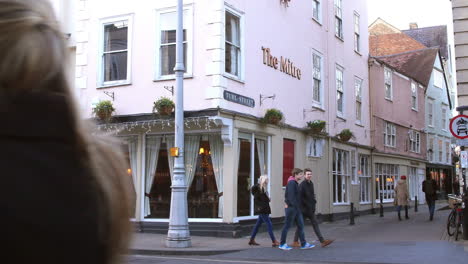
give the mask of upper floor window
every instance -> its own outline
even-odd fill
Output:
[[[441,108],[441,127],[443,130],[447,130],[448,129],[447,120],[447,109],[445,105],[442,105]]]
[[[356,103],[356,121],[361,124],[362,118],[362,79],[355,77],[355,85]]]
[[[342,0],[334,0],[335,9],[334,7],[335,13],[335,35],[341,39],[343,39],[343,29],[342,10]]]
[[[387,146],[392,147],[396,147],[396,125],[388,122],[384,122],[384,145]]]
[[[434,139],[433,137],[429,137],[428,152],[428,159],[429,161],[433,161],[434,159]]]
[[[354,49],[356,52],[360,52],[360,17],[358,13],[356,12],[354,12]]]
[[[176,62],[176,39],[177,17],[177,13],[175,9],[166,9],[157,11],[157,44],[158,46],[156,50],[157,61],[156,68],[156,79],[173,78],[175,77],[175,72],[174,70]],[[185,69],[185,73],[191,74],[191,64],[192,59],[191,48],[191,34],[192,30],[191,15],[191,8],[184,8],[183,27],[183,61]]]
[[[430,126],[434,126],[434,120],[433,115],[434,117],[433,108],[433,100],[429,99],[428,102],[427,115],[428,113],[428,125]]]
[[[413,130],[412,130],[410,131],[409,132],[410,150],[411,152],[420,153],[420,133]]]
[[[442,72],[436,69],[433,70],[434,82],[434,86],[441,88],[443,88],[444,79],[443,74]]]
[[[117,18],[107,19],[101,21],[101,32],[102,36],[100,60],[100,85],[104,86],[117,85],[130,82],[130,72],[131,68],[129,64],[131,60],[131,46],[129,40],[131,33],[131,15]]]
[[[438,146],[439,150],[438,148],[439,158],[439,162],[442,162],[443,160],[443,142],[444,141],[440,140],[438,142]]]
[[[313,19],[317,20],[315,21],[321,22],[321,5],[320,0],[313,0],[312,3]]]
[[[325,142],[324,139],[316,138],[312,137],[308,137],[306,147],[307,147],[306,152],[308,157],[321,157],[323,152],[323,147]]]
[[[413,110],[418,110],[418,106],[417,87],[415,83],[413,82],[411,82],[411,106]]]
[[[225,15],[225,72],[241,79],[241,24],[241,17],[230,10],[226,10]]]
[[[392,72],[390,69],[386,68],[384,68],[385,89],[385,98],[391,100],[392,100],[393,96],[392,85]]]
[[[321,56],[318,56],[320,55],[314,53],[313,56],[313,100],[318,103],[321,104],[322,100],[322,77]]]
[[[343,84],[344,86],[343,75],[343,68],[342,68],[338,66],[336,68],[336,80],[337,100],[337,113],[339,116],[343,116],[344,112],[344,89]]]

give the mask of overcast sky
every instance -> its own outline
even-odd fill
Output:
[[[368,11],[369,19],[368,24],[372,23],[376,18],[380,17],[400,29],[408,29],[409,22],[417,22],[419,27],[424,27],[449,24],[452,23],[452,17],[451,0],[368,0]]]

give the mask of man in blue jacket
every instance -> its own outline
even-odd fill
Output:
[[[285,221],[281,236],[281,239],[279,249],[286,250],[291,250],[293,247],[288,246],[286,242],[287,234],[290,227],[293,221],[296,223],[298,230],[301,243],[301,249],[309,249],[315,247],[315,245],[312,245],[306,242],[304,234],[304,223],[301,210],[301,205],[299,193],[298,182],[302,179],[303,175],[303,171],[297,168],[293,168],[292,175],[288,180],[285,193]]]

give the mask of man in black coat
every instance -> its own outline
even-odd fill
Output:
[[[422,190],[425,194],[426,202],[428,206],[429,210],[430,216],[429,220],[432,221],[433,219],[434,214],[435,210],[435,202],[437,199],[437,192],[436,194],[437,186],[436,181],[432,179],[430,174],[428,172],[426,175],[426,179],[427,180],[423,181],[422,188]]]
[[[322,247],[327,246],[333,242],[333,240],[325,240],[320,231],[317,220],[315,215],[316,207],[316,201],[313,183],[311,179],[312,177],[312,173],[311,169],[308,168],[304,169],[305,178],[299,186],[299,191],[300,195],[301,205],[302,214],[304,219],[308,218],[312,225],[315,233],[320,242]],[[297,229],[296,231],[293,246],[299,246],[298,239],[299,234]]]

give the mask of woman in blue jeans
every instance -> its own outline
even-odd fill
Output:
[[[254,204],[255,214],[258,214],[258,218],[255,226],[252,232],[250,240],[248,244],[251,245],[260,245],[255,242],[255,237],[261,224],[264,222],[266,223],[269,234],[272,241],[272,246],[274,247],[279,246],[279,243],[274,236],[272,224],[269,216],[271,213],[271,209],[269,204],[271,199],[268,196],[267,187],[268,183],[268,179],[267,175],[263,175],[259,177],[258,184],[254,185],[251,189],[252,194],[254,197]]]

